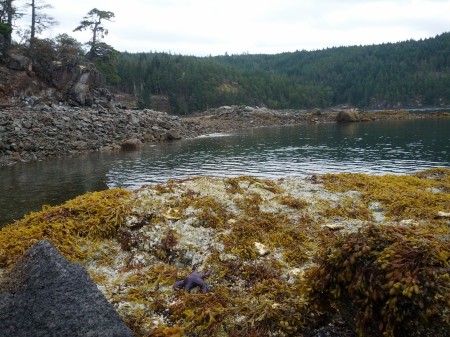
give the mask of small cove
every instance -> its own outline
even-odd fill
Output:
[[[26,163],[0,169],[0,226],[20,218],[31,211],[40,209],[43,204],[58,204],[86,192],[115,187],[136,188],[145,184],[162,183],[168,180],[193,176],[228,176],[249,175],[268,178],[280,178],[286,176],[304,176],[316,173],[349,172],[360,172],[374,174],[396,173],[401,174],[438,166],[450,167],[450,119],[418,119],[346,124],[314,124],[254,129],[227,134],[217,134],[180,141],[147,146],[136,152],[96,153],[70,158],[50,159],[45,161]]]

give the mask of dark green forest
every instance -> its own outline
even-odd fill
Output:
[[[241,105],[264,106],[275,109],[296,109],[347,105],[360,108],[387,108],[450,105],[450,33],[444,33],[433,38],[368,46],[338,47],[315,51],[300,51],[271,55],[229,55],[210,57],[183,56],[166,53],[120,53],[117,62],[117,73],[121,80],[109,84],[112,89],[138,96],[140,108],[158,108],[163,100],[171,113],[186,114],[224,105]]]
[[[450,32],[439,35],[433,38],[367,46],[337,47],[314,51],[298,51],[271,55],[249,54],[200,57],[177,55],[166,53],[135,53],[119,52],[103,41],[108,31],[104,23],[113,21],[115,13],[94,8],[84,16],[74,31],[89,31],[91,39],[83,44],[65,33],[53,39],[42,39],[37,36],[57,22],[45,10],[51,7],[42,0],[26,2],[27,15],[20,10],[23,0],[0,0],[0,64],[6,64],[11,53],[27,56],[32,61],[33,73],[42,80],[51,83],[52,66],[59,63],[93,65],[103,74],[103,85],[117,93],[127,93],[137,97],[139,108],[151,108],[177,114],[187,114],[225,105],[240,105],[263,106],[274,109],[298,109],[325,108],[345,105],[365,109],[450,106]],[[13,41],[14,20],[25,15],[29,20],[29,29],[17,33],[21,38],[21,42]]]

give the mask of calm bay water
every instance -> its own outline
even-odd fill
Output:
[[[135,188],[146,184],[164,182],[168,179],[202,175],[219,176],[251,175],[260,177],[275,178],[287,176],[304,176],[315,173],[346,172],[361,172],[373,174],[395,173],[403,174],[437,166],[450,167],[450,119],[427,119],[404,121],[388,121],[368,123],[303,125],[249,130],[231,134],[221,134],[147,147],[138,152],[96,153],[74,158],[56,159],[19,165],[0,169],[0,226],[20,217],[33,210],[39,210],[43,204],[58,204],[86,192],[115,187]]]

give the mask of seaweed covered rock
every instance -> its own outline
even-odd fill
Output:
[[[41,212],[32,212],[21,220],[0,230],[0,268],[9,266],[16,262],[32,244],[43,239],[49,239],[68,260],[79,262],[86,258],[86,240],[93,240],[109,238],[115,236],[125,216],[129,211],[129,199],[130,192],[123,189],[116,188],[108,190],[88,193],[71,200],[59,206],[52,206],[44,205]]]
[[[86,194],[59,206],[48,206],[0,230],[0,275],[20,257],[31,244],[44,238],[49,239],[67,259],[81,262],[106,298],[115,308],[136,337],[158,336],[165,337],[197,336],[346,337],[414,337],[449,336],[450,308],[450,219],[438,215],[450,211],[450,169],[436,168],[407,175],[329,174],[304,178],[290,177],[274,180],[245,177],[221,178],[195,177],[146,186],[132,191],[116,189]],[[190,275],[192,270],[211,271],[207,293],[174,291],[174,283]],[[0,303],[10,300],[10,292],[3,293]]]
[[[0,285],[0,336],[13,336],[17,337],[26,336],[74,336],[114,336],[121,337],[132,336],[131,332],[118,315],[113,306],[109,304],[81,265],[67,261],[48,240],[42,240],[32,246],[7,274]]]
[[[355,327],[360,336],[433,336],[450,337],[450,315],[448,311],[450,303],[450,252],[448,243],[438,235],[430,233],[420,228],[400,226],[368,225],[357,232],[346,235],[339,235],[327,241],[327,245],[318,255],[317,265],[309,270],[306,274],[311,292],[310,302],[321,312],[325,309],[332,307],[338,308],[348,324]]]
[[[139,139],[133,138],[135,139],[129,139],[125,141],[121,144],[121,148],[124,150],[129,151],[134,151],[142,148],[143,147],[143,143]]]

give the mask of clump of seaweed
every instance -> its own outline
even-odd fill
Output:
[[[251,287],[245,289],[245,294],[225,282],[220,285],[215,286],[213,291],[206,294],[197,294],[177,293],[177,297],[170,306],[170,321],[176,326],[183,326],[186,335],[199,336],[220,336],[224,335],[233,336],[267,336],[273,334],[283,336],[296,336],[301,330],[304,323],[303,312],[304,302],[300,295],[298,285],[291,285],[279,279],[279,275],[275,274],[270,277],[259,275],[260,280],[253,279]],[[250,274],[244,277],[252,277]]]
[[[160,246],[156,252],[156,256],[160,259],[168,262],[172,259],[174,258],[174,247],[177,245],[178,241],[178,234],[175,230],[171,229],[169,229],[164,235],[161,240]]]
[[[268,179],[262,179],[254,177],[246,176],[239,176],[241,177],[227,178],[223,180],[226,186],[228,193],[235,194],[241,194],[248,190],[250,186],[253,186],[261,189],[266,190],[272,193],[282,193],[282,188],[277,184],[273,181]]]
[[[322,216],[329,219],[337,218],[354,219],[362,220],[364,221],[373,220],[373,214],[367,207],[364,203],[357,199],[349,197],[345,197],[344,199],[334,203],[323,201],[327,205],[320,214]]]
[[[337,235],[333,238],[328,237],[326,247],[318,253],[317,264],[306,273],[309,294],[309,303],[315,306],[317,311],[324,311],[335,303],[344,316],[355,317],[355,325],[360,336],[381,335],[391,337],[398,334],[400,329],[407,329],[408,322],[420,322],[420,325],[429,327],[432,319],[439,320],[450,329],[450,246],[425,230],[399,226],[368,225],[357,232],[345,235]]]
[[[267,336],[272,334],[283,336],[296,336],[302,331],[305,322],[303,314],[304,310],[304,302],[297,285],[291,285],[275,277],[273,278],[268,278],[257,283],[253,286],[248,296],[237,298],[235,302],[235,306],[238,316],[246,318],[235,323],[232,336]]]
[[[208,196],[201,196],[193,198],[184,197],[180,207],[185,209],[190,206],[197,210],[198,210],[197,217],[200,224],[205,227],[219,228],[224,226],[225,223],[229,216],[228,212],[224,206],[213,198]]]
[[[272,235],[276,235],[281,232],[286,223],[290,223],[287,218],[269,213],[262,212],[255,214],[253,208],[257,206],[251,206],[250,217],[246,216],[229,225],[231,230],[222,236],[222,241],[228,251],[245,259],[255,259],[258,255],[258,254],[255,248],[255,242],[259,242],[266,245],[271,245],[278,244],[271,239]]]
[[[213,336],[223,329],[227,317],[230,312],[229,307],[230,295],[227,289],[217,287],[214,292],[203,294],[192,294],[181,292],[177,293],[177,297],[170,307],[172,319],[184,322],[183,326],[192,336]]]
[[[283,250],[283,256],[285,261],[296,266],[302,265],[304,263],[314,254],[317,245],[314,241],[319,234],[319,230],[317,225],[312,223],[298,223],[292,226],[288,226],[278,231],[272,232],[271,237],[272,245]]]
[[[322,177],[322,181],[329,190],[340,192],[345,192],[351,190],[361,191],[362,195],[362,199],[366,204],[372,201],[377,201],[382,203],[388,209],[387,216],[396,219],[414,219],[433,220],[438,212],[450,208],[450,169],[442,168],[426,170],[412,175],[395,175],[373,176],[365,174],[327,174]]]
[[[82,239],[98,239],[114,237],[131,208],[128,200],[130,192],[123,189],[111,189],[105,191],[89,193],[68,201],[61,206],[44,206],[40,212],[33,212],[16,222],[1,229],[0,234],[0,267],[9,266],[19,257],[34,243],[42,239],[48,239],[68,258],[72,260],[79,260],[85,258],[85,253],[82,248]]]
[[[135,336],[144,336],[155,327],[154,321],[155,317],[167,317],[167,292],[160,290],[166,288],[171,289],[173,282],[177,277],[177,272],[176,268],[167,264],[158,264],[147,268],[143,268],[130,273],[122,279],[117,281],[116,288],[111,296],[111,300],[114,305],[119,308],[119,313],[130,328]],[[164,329],[162,326],[157,332],[161,334],[165,331],[170,336],[169,332],[174,333],[175,329]],[[128,305],[123,306],[124,302]]]
[[[433,180],[440,183],[442,188],[444,192],[449,192],[450,190],[450,169],[437,167],[438,168],[433,168],[417,172],[413,175],[419,178],[424,179]]]
[[[241,179],[237,178],[226,178],[224,181],[226,187],[226,191],[231,194],[242,194],[244,191],[241,187],[239,183],[242,178]]]
[[[153,337],[180,337],[184,336],[184,328],[177,326],[173,326],[171,327],[164,325],[154,328],[150,335]]]
[[[284,195],[280,197],[280,204],[283,205],[289,206],[289,207],[300,210],[305,208],[308,206],[308,202],[302,199],[291,197],[293,196],[285,195],[287,196]]]
[[[245,212],[246,215],[251,217],[255,217],[259,215],[261,211],[260,208],[261,202],[262,204],[263,199],[260,194],[253,192],[245,196],[236,200],[236,204],[238,208]]]
[[[157,184],[153,186],[153,190],[159,195],[161,195],[169,193],[173,193],[175,189],[174,190],[174,186],[178,183],[174,180],[169,180],[167,183],[163,184]]]

